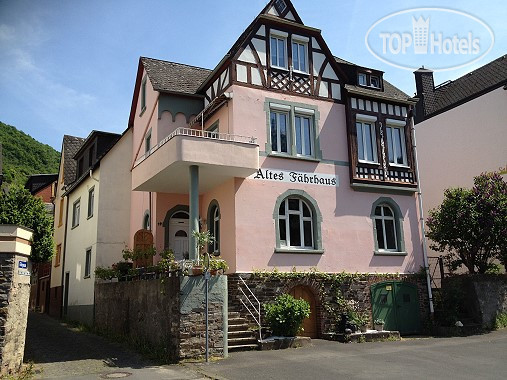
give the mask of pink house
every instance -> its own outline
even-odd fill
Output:
[[[157,250],[171,248],[178,259],[198,257],[191,230],[209,230],[217,239],[208,249],[228,261],[230,278],[258,270],[301,271],[317,270],[328,273],[399,273],[408,277],[424,266],[417,194],[418,186],[412,135],[412,112],[416,101],[389,83],[381,71],[356,65],[336,57],[332,54],[318,29],[305,25],[289,0],[269,1],[213,70],[140,57],[129,122],[133,137],[130,235],[141,229],[152,230]],[[320,295],[308,286],[318,308]],[[379,290],[379,297],[392,288],[388,285]],[[324,327],[317,327],[317,335],[324,333]],[[370,283],[364,292],[370,298]],[[376,297],[372,287],[371,302]],[[424,293],[424,285],[418,291]]]

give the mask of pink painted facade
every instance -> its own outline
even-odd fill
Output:
[[[189,166],[199,166],[199,221],[201,230],[210,229],[213,223],[209,215],[210,205],[219,205],[219,253],[230,265],[230,273],[277,268],[283,271],[317,269],[324,272],[401,273],[416,273],[424,265],[416,194],[417,180],[413,165],[409,111],[414,104],[409,97],[386,92],[385,87],[360,89],[355,83],[357,66],[336,61],[328,54],[320,33],[302,28],[297,34],[305,44],[314,71],[307,73],[315,85],[280,89],[266,83],[276,73],[269,65],[271,53],[258,47],[269,39],[270,27],[283,37],[299,27],[297,22],[286,30],[274,20],[260,15],[240,39],[239,49],[213,72],[207,71],[201,84],[191,92],[162,88],[149,67],[166,64],[168,78],[174,64],[141,58],[129,126],[133,129],[131,217],[130,224],[131,236],[142,227],[148,213],[157,249],[181,247],[168,210],[188,212],[190,175]],[[311,157],[273,154],[269,119],[274,107],[292,107],[291,115],[307,111],[313,128]],[[312,246],[307,249],[293,249],[280,242],[278,205],[284,192],[311,205]],[[379,249],[372,210],[383,203],[399,211],[400,226],[396,227],[397,248],[391,251]],[[258,170],[272,170],[335,178],[337,185],[322,185],[253,178]],[[366,164],[357,157],[356,120],[367,120],[373,125],[376,160]],[[397,166],[387,161],[385,130],[388,123],[401,125],[405,163]],[[388,179],[388,173],[411,173],[401,179]],[[201,105],[198,113],[191,110],[197,101]],[[147,154],[147,137],[151,132],[150,149]],[[203,132],[218,124],[215,132]],[[180,230],[190,234],[188,226]],[[248,38],[260,40],[249,43]],[[179,66],[178,70],[190,70]],[[247,54],[248,49],[257,51]]]

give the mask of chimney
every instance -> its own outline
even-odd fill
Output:
[[[414,72],[416,85],[416,97],[420,99],[416,105],[415,123],[423,121],[427,115],[433,111],[435,97],[434,92],[434,87],[433,70],[425,69],[423,65],[423,67],[419,69]]]

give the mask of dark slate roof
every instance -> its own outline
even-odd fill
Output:
[[[29,176],[25,184],[25,188],[29,190],[32,195],[35,195],[38,191],[43,189],[52,183],[57,181],[58,177],[58,173],[54,174],[36,174]]]
[[[429,114],[436,113],[449,108],[456,106],[501,86],[507,83],[507,54],[463,76],[453,81],[448,82],[436,87],[434,93],[435,94],[433,109],[428,112]]]
[[[209,75],[212,70],[172,62],[149,58],[141,56],[141,60],[153,87],[157,91],[188,94],[193,95]]]
[[[377,90],[355,85],[345,84],[345,88],[350,92],[356,94],[368,96],[377,98],[382,99],[398,101],[406,102],[411,101],[413,103],[414,99],[384,79],[383,81],[384,87],[384,91]]]
[[[66,186],[72,183],[76,180],[77,162],[73,158],[74,156],[85,142],[86,139],[68,135],[64,135],[63,139],[64,165],[64,185]]]

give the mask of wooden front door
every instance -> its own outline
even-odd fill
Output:
[[[142,229],[137,231],[134,236],[134,250],[147,251],[153,247],[153,236],[151,231]],[[149,257],[138,259],[134,261],[134,267],[147,267],[153,265],[153,256],[150,255]]]
[[[310,316],[303,321],[303,325],[304,331],[301,332],[300,335],[312,338],[317,338],[317,324],[316,305],[315,298],[309,288],[304,286],[296,286],[288,293],[297,299],[303,299],[307,301],[310,305]]]

